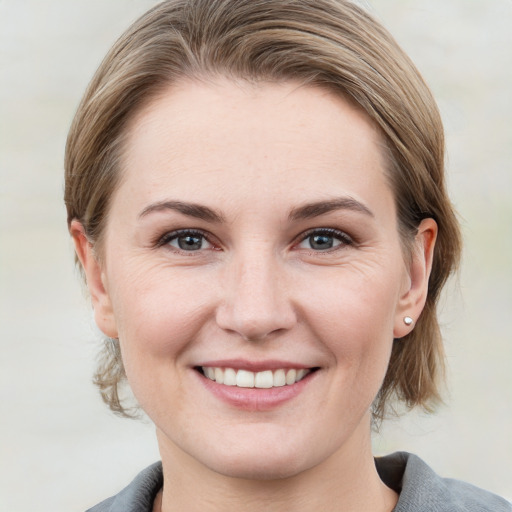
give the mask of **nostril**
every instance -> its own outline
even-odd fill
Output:
[[[216,320],[219,327],[226,331],[235,332],[245,340],[257,342],[266,339],[270,334],[275,335],[290,329],[296,322],[295,313],[289,294],[290,288],[285,285],[286,269],[281,267],[272,252],[262,251],[260,243],[257,247],[246,247],[238,252],[224,282],[223,295],[216,312]]]
[[[219,309],[216,316],[217,325],[222,329],[229,332],[237,334],[245,340],[252,342],[259,342],[266,339],[270,336],[274,337],[284,333],[293,327],[296,322],[295,314],[290,305],[285,302],[278,304],[274,303],[262,304],[254,301],[251,308],[249,304],[243,304],[237,303],[229,307],[224,307]]]

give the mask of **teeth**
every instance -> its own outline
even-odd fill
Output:
[[[207,367],[203,368],[205,374],[209,379],[214,380],[215,380],[215,369],[211,367]]]
[[[268,389],[274,387],[281,387],[287,385],[291,385],[303,379],[306,375],[310,373],[310,369],[290,369],[267,370],[259,372],[253,372],[245,370],[236,370],[232,368],[208,367],[202,367],[203,372],[206,377],[220,384],[245,388],[255,388]]]
[[[298,381],[302,380],[307,373],[308,371],[303,369],[299,369],[298,371],[297,369],[296,380]]]
[[[215,370],[214,374],[216,382],[222,384],[224,383],[224,371],[220,368],[215,368]]]
[[[236,386],[237,384],[237,375],[235,371],[231,368],[226,368],[224,371],[224,379],[223,383],[226,385],[231,386]]]
[[[276,387],[281,387],[285,385],[286,383],[286,378],[285,371],[281,369],[276,371],[275,371],[273,375],[273,386]]]
[[[260,388],[269,388],[273,387],[273,375],[272,371],[268,370],[269,371],[265,371],[259,372],[255,374],[254,383],[255,387]]]
[[[290,385],[296,382],[297,371],[295,369],[291,369],[287,371],[286,376],[286,384],[289,385]]]
[[[236,385],[239,387],[250,388],[254,387],[255,376],[253,372],[243,370],[239,370],[237,373],[236,378]]]

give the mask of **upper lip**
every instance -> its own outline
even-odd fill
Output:
[[[256,361],[241,359],[225,359],[221,360],[205,361],[195,366],[205,367],[232,368],[238,370],[245,370],[255,372],[268,370],[289,369],[309,369],[314,367],[312,366],[294,362],[279,360],[268,360]]]

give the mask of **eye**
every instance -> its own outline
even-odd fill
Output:
[[[324,228],[326,229],[316,229],[308,232],[298,245],[299,248],[304,249],[308,249],[316,251],[327,251],[341,246],[352,245],[353,241],[350,236],[340,230]]]
[[[180,230],[165,234],[160,240],[158,245],[163,246],[167,245],[172,247],[181,251],[192,252],[208,249],[213,247],[202,232],[193,230]]]

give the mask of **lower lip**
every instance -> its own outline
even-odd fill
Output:
[[[238,409],[250,411],[267,411],[276,408],[298,396],[312,381],[315,377],[318,371],[310,373],[298,382],[294,384],[271,388],[245,388],[220,384],[204,376],[196,371],[197,374],[205,388],[222,401]]]

